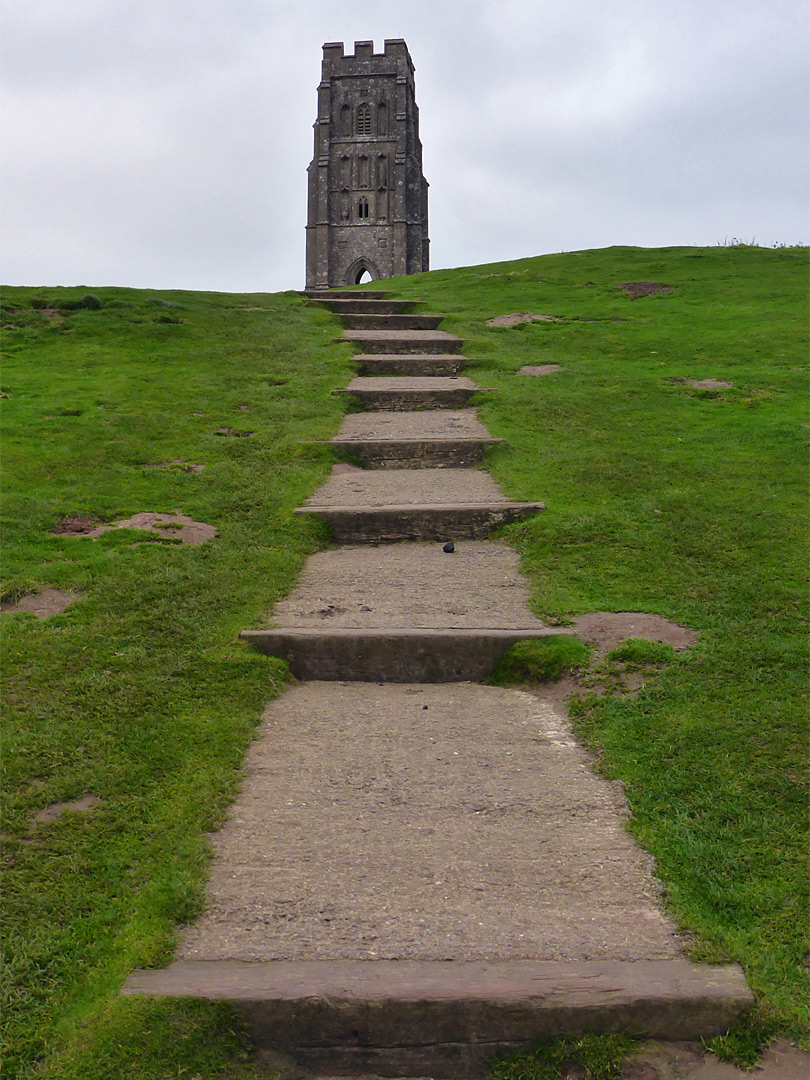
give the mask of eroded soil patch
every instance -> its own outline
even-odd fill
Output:
[[[601,660],[622,642],[633,637],[669,645],[678,651],[691,647],[699,640],[696,632],[657,615],[637,612],[598,612],[585,614],[574,619],[573,626],[577,636],[587,643],[595,646],[595,660]]]
[[[672,377],[668,380],[673,383],[686,384],[698,389],[729,389],[734,388],[734,384],[729,382],[712,378],[702,379],[697,379],[686,377]]]
[[[523,313],[513,313],[506,315],[500,316],[487,320],[487,325],[491,327],[511,327],[522,323],[543,321],[548,322],[562,322],[562,318],[547,314]]]
[[[89,811],[99,804],[101,800],[93,794],[87,794],[78,799],[52,804],[36,813],[29,824],[29,833],[33,833],[36,829],[37,825],[50,823],[56,820],[65,812],[84,813]]]
[[[102,524],[98,518],[85,516],[71,516],[63,519],[53,528],[51,536],[81,536],[90,535],[96,527]]]
[[[666,284],[647,281],[640,282],[629,282],[620,284],[618,288],[624,291],[627,295],[629,299],[634,300],[642,297],[655,296],[671,292],[673,291],[673,287]]]
[[[578,638],[595,648],[588,667],[565,676],[556,682],[544,683],[536,687],[534,692],[543,700],[564,709],[571,696],[585,691],[598,696],[607,693],[634,694],[666,666],[666,660],[635,664],[607,656],[619,646],[635,640],[647,641],[669,647],[676,651],[682,651],[696,644],[699,635],[694,631],[656,615],[634,612],[599,612],[586,614],[573,620],[573,628]]]
[[[518,374],[534,376],[542,376],[559,371],[563,370],[563,366],[556,364],[549,364],[545,365],[525,365],[519,370]]]
[[[44,619],[64,611],[73,603],[84,598],[83,594],[63,591],[52,587],[47,587],[38,592],[26,595],[14,602],[8,602],[0,604],[0,611],[9,613],[26,612],[33,614],[37,619]]]
[[[142,512],[120,521],[107,524],[96,524],[95,519],[79,518],[64,519],[51,535],[63,535],[86,536],[95,539],[106,532],[119,529],[136,529],[151,532],[167,539],[178,540],[184,544],[199,545],[216,536],[217,532],[213,526],[196,521],[185,515],[178,513],[173,514]],[[72,523],[70,528],[65,527],[66,522]]]

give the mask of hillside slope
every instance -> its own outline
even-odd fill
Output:
[[[119,1001],[116,991],[129,969],[168,960],[176,926],[199,911],[206,868],[205,832],[220,821],[238,781],[237,768],[265,702],[285,685],[284,665],[246,650],[235,639],[291,587],[306,555],[329,538],[291,513],[329,470],[330,453],[299,442],[333,435],[344,408],[328,392],[348,380],[351,360],[330,319],[291,294],[246,296],[101,289],[42,289],[4,292],[5,600],[12,601],[50,586],[85,598],[41,622],[28,614],[5,615],[6,797],[7,1074],[71,1078],[253,1075],[226,1010]],[[483,421],[508,443],[492,452],[487,465],[511,498],[545,500],[546,514],[504,532],[522,554],[537,613],[561,621],[593,611],[647,611],[698,630],[699,646],[678,658],[629,654],[602,674],[615,691],[598,696],[584,687],[571,707],[580,733],[598,753],[602,770],[623,782],[634,816],[630,827],[656,858],[668,908],[693,941],[693,956],[742,962],[759,1001],[758,1030],[800,1031],[810,949],[805,937],[806,462],[806,249],[716,248],[580,252],[416,276],[376,284],[422,300],[462,337],[478,383],[498,388],[479,407]],[[75,530],[145,512],[179,512],[217,529],[217,539],[196,546],[128,528],[91,539]],[[525,312],[554,318],[490,328],[488,318]],[[517,374],[522,365],[560,365],[544,377]],[[625,693],[628,674],[641,675],[642,689]]]

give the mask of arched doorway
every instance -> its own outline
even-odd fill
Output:
[[[352,285],[359,284],[364,282],[377,280],[381,276],[377,267],[368,259],[361,257],[353,262],[348,268],[346,276],[346,285]]]

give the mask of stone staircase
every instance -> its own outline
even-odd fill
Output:
[[[323,1074],[479,1078],[494,1053],[565,1033],[629,1031],[657,1038],[699,1038],[723,1031],[752,1000],[740,968],[693,965],[684,959],[675,929],[660,909],[649,860],[629,839],[616,790],[593,773],[558,710],[532,694],[477,685],[510,643],[569,631],[545,625],[531,614],[514,551],[486,538],[493,526],[543,511],[542,502],[511,502],[477,463],[493,440],[468,404],[482,389],[463,375],[462,340],[437,328],[441,319],[414,313],[415,302],[390,299],[385,292],[337,292],[310,297],[342,319],[361,374],[346,387],[369,411],[348,414],[332,445],[348,459],[297,512],[327,521],[339,546],[311,557],[293,594],[277,606],[269,626],[241,635],[264,652],[286,658],[300,683],[266,708],[260,736],[247,754],[243,789],[214,845],[206,913],[184,936],[169,969],[132,974],[123,993],[224,998],[236,1004],[265,1063]]]

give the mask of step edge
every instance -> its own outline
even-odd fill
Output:
[[[120,991],[123,996],[146,994],[163,987],[162,996],[187,996],[191,991],[180,983],[183,978],[195,983],[194,996],[219,997],[226,982],[233,1000],[292,1000],[316,997],[363,1001],[501,1001],[505,1004],[586,990],[603,989],[607,995],[634,989],[642,978],[650,980],[659,993],[669,991],[672,998],[692,986],[691,998],[730,995],[749,1005],[754,1000],[740,964],[704,965],[677,958],[671,959],[623,961],[540,961],[536,960],[486,961],[416,961],[412,960],[352,961],[234,961],[230,960],[174,961],[164,969],[139,969],[130,974]]]
[[[437,640],[441,639],[470,640],[483,638],[499,640],[520,639],[530,637],[565,636],[572,637],[577,635],[571,627],[530,626],[520,627],[470,628],[448,627],[444,628],[416,627],[393,628],[277,627],[268,627],[261,629],[244,629],[238,636],[245,641],[255,641],[281,637],[326,639],[335,638],[354,640],[365,638],[385,639],[396,638],[413,640],[426,639]]]
[[[473,503],[433,503],[411,504],[357,505],[337,505],[331,506],[323,505],[303,506],[293,509],[295,514],[306,514],[353,513],[366,515],[408,512],[421,513],[432,511],[440,512],[473,511],[499,512],[505,510],[529,509],[541,511],[546,509],[544,502],[505,502]]]

